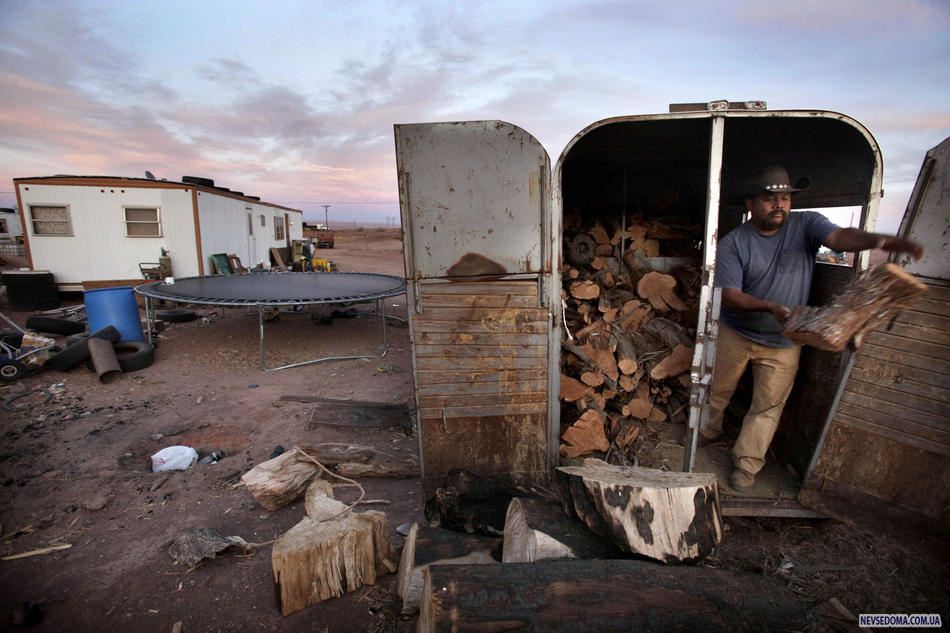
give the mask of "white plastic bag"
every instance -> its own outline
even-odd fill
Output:
[[[176,470],[186,470],[196,463],[198,456],[197,451],[193,448],[186,446],[171,446],[163,449],[151,456],[152,464],[152,472],[158,472]]]

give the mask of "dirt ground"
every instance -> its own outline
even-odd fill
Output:
[[[169,326],[162,334],[155,365],[105,386],[83,367],[66,374],[49,370],[0,390],[0,398],[24,388],[38,390],[15,403],[29,406],[17,412],[0,411],[3,445],[0,452],[0,557],[63,543],[72,547],[46,555],[0,562],[0,630],[21,630],[15,622],[39,618],[30,631],[168,631],[180,620],[184,631],[306,631],[325,632],[413,631],[414,622],[399,617],[392,574],[377,584],[283,618],[274,598],[269,546],[249,555],[226,554],[191,571],[175,565],[163,546],[187,528],[208,527],[258,543],[274,540],[304,516],[301,502],[274,512],[264,511],[236,482],[250,467],[268,458],[276,446],[340,442],[369,445],[400,455],[417,454],[417,436],[393,429],[349,429],[308,424],[314,404],[279,401],[282,395],[300,395],[399,403],[412,402],[411,359],[407,328],[389,328],[390,352],[382,359],[326,363],[265,374],[257,368],[257,313],[221,308],[199,310],[209,320]],[[945,553],[830,521],[729,519],[721,548],[703,564],[759,575],[793,591],[813,606],[835,596],[855,613],[945,613],[949,570]],[[289,314],[267,325],[268,363],[275,364],[324,355],[376,349],[381,340],[378,318],[335,319],[332,325],[318,325],[305,314]],[[398,230],[338,231],[336,249],[321,252],[345,271],[404,273]],[[363,479],[368,498],[385,499],[392,539],[400,547],[403,539],[394,532],[399,524],[422,520],[423,493],[416,480]],[[172,443],[193,446],[201,453],[223,452],[221,461],[169,474],[151,474],[149,455]],[[389,300],[390,312],[405,318],[405,297]]]

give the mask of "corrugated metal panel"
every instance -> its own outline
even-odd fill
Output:
[[[919,524],[944,532],[950,510],[950,361],[950,285],[944,282],[930,283],[925,300],[898,316],[892,325],[878,328],[854,356],[852,367],[819,456],[802,494],[802,502],[835,515],[855,516],[856,509],[867,508],[887,512],[886,505],[905,513],[904,523],[910,517],[917,517]]]
[[[502,475],[509,479],[542,480],[547,478],[546,448],[548,428],[548,311],[538,307],[538,282],[530,281],[437,282],[419,283],[416,298],[416,313],[412,318],[416,391],[424,469],[424,486],[430,493],[450,469],[464,467],[488,475]]]
[[[94,186],[78,186],[31,184],[18,184],[26,218],[30,249],[34,268],[52,271],[58,284],[75,284],[89,280],[134,279],[141,277],[138,263],[157,261],[163,247],[170,252],[175,276],[198,275],[191,195],[188,189],[144,188],[113,189]],[[29,221],[29,205],[68,205],[73,236],[35,236]],[[127,237],[123,210],[125,206],[159,207],[161,215],[162,237]]]

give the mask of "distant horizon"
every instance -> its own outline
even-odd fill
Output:
[[[219,3],[176,0],[145,4],[115,0],[37,0],[5,4],[0,38],[0,206],[12,206],[14,177],[68,173],[143,177],[145,170],[170,179],[193,173],[263,199],[303,210],[308,218],[321,218],[324,203],[339,221],[384,223],[399,215],[393,124],[429,121],[503,120],[528,131],[546,148],[553,163],[576,134],[597,121],[616,116],[667,112],[669,103],[762,99],[771,110],[823,110],[844,113],[868,127],[885,158],[879,228],[896,232],[925,153],[950,134],[950,3],[943,0],[852,0],[845,2],[754,0],[660,3],[649,0],[554,0],[515,3],[487,0],[467,4],[371,0],[343,3],[284,0],[278,10],[264,2]]]

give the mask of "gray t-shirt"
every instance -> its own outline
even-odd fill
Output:
[[[814,211],[791,212],[782,228],[774,235],[764,236],[748,221],[720,239],[717,250],[715,288],[736,288],[747,294],[792,308],[806,303],[809,296],[813,270],[818,250],[825,238],[838,227],[824,216]],[[721,321],[749,339],[770,347],[788,347],[794,344],[781,335],[782,327],[771,313],[731,310],[722,305]]]

